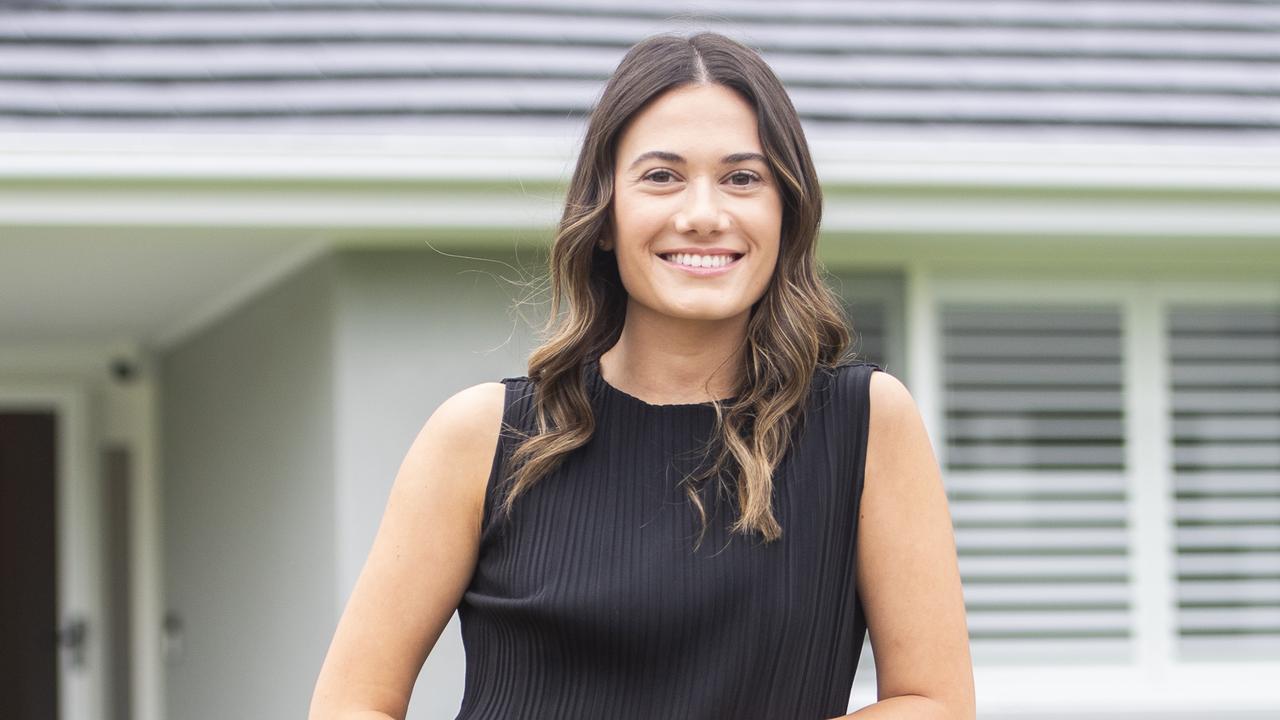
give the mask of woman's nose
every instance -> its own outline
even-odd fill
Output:
[[[681,211],[681,218],[677,218],[677,229],[683,232],[692,229],[700,234],[707,234],[721,229],[723,219],[719,196],[710,179],[699,179],[692,182],[686,194],[686,202]],[[685,227],[680,227],[682,219]]]

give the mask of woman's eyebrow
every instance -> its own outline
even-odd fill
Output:
[[[632,169],[644,161],[650,159],[657,159],[674,163],[685,163],[686,159],[682,156],[673,152],[658,150],[651,150],[641,154],[632,162],[628,169]],[[767,163],[765,156],[754,152],[740,152],[729,154],[720,159],[721,164],[734,164],[754,160]]]

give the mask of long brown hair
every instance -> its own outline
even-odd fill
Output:
[[[713,401],[717,420],[703,457],[718,447],[714,466],[683,481],[688,497],[700,515],[704,534],[709,520],[698,491],[709,477],[719,478],[727,467],[737,473],[736,496],[739,513],[731,532],[759,531],[767,543],[782,536],[772,510],[773,472],[789,448],[793,431],[802,423],[813,375],[819,367],[832,368],[847,359],[851,333],[837,297],[821,279],[814,254],[823,196],[799,118],[781,82],[755,50],[722,35],[704,31],[687,38],[665,33],[646,38],[629,49],[608,81],[591,114],[549,258],[551,305],[541,344],[530,354],[527,374],[535,385],[536,431],[525,435],[512,453],[513,478],[501,508],[509,518],[515,499],[593,436],[596,425],[583,372],[584,364],[614,346],[622,331],[628,299],[613,254],[599,248],[600,239],[611,236],[614,161],[618,140],[631,117],[651,100],[673,88],[693,83],[717,83],[739,92],[756,110],[760,143],[774,175],[780,179],[783,208],[778,265],[764,294],[751,308],[740,384],[732,402]]]

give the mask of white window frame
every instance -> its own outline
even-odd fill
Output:
[[[1175,553],[1171,496],[1166,310],[1170,302],[1249,302],[1280,303],[1280,282],[1259,280],[1198,280],[1193,278],[1089,279],[1082,273],[960,272],[917,266],[908,269],[906,290],[907,364],[913,391],[936,449],[946,448],[938,319],[941,303],[960,301],[1050,304],[1111,303],[1122,313],[1127,481],[1129,496],[1134,657],[1132,664],[1015,667],[1005,666],[974,667],[979,713],[982,718],[1151,717],[1280,718],[1280,662],[1262,661],[1218,662],[1179,662],[1173,657],[1176,634]]]

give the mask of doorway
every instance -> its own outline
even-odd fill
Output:
[[[0,382],[0,574],[6,589],[0,596],[0,717],[81,720],[104,718],[108,707],[104,680],[108,670],[103,583],[102,491],[87,388],[77,382],[32,380]]]

